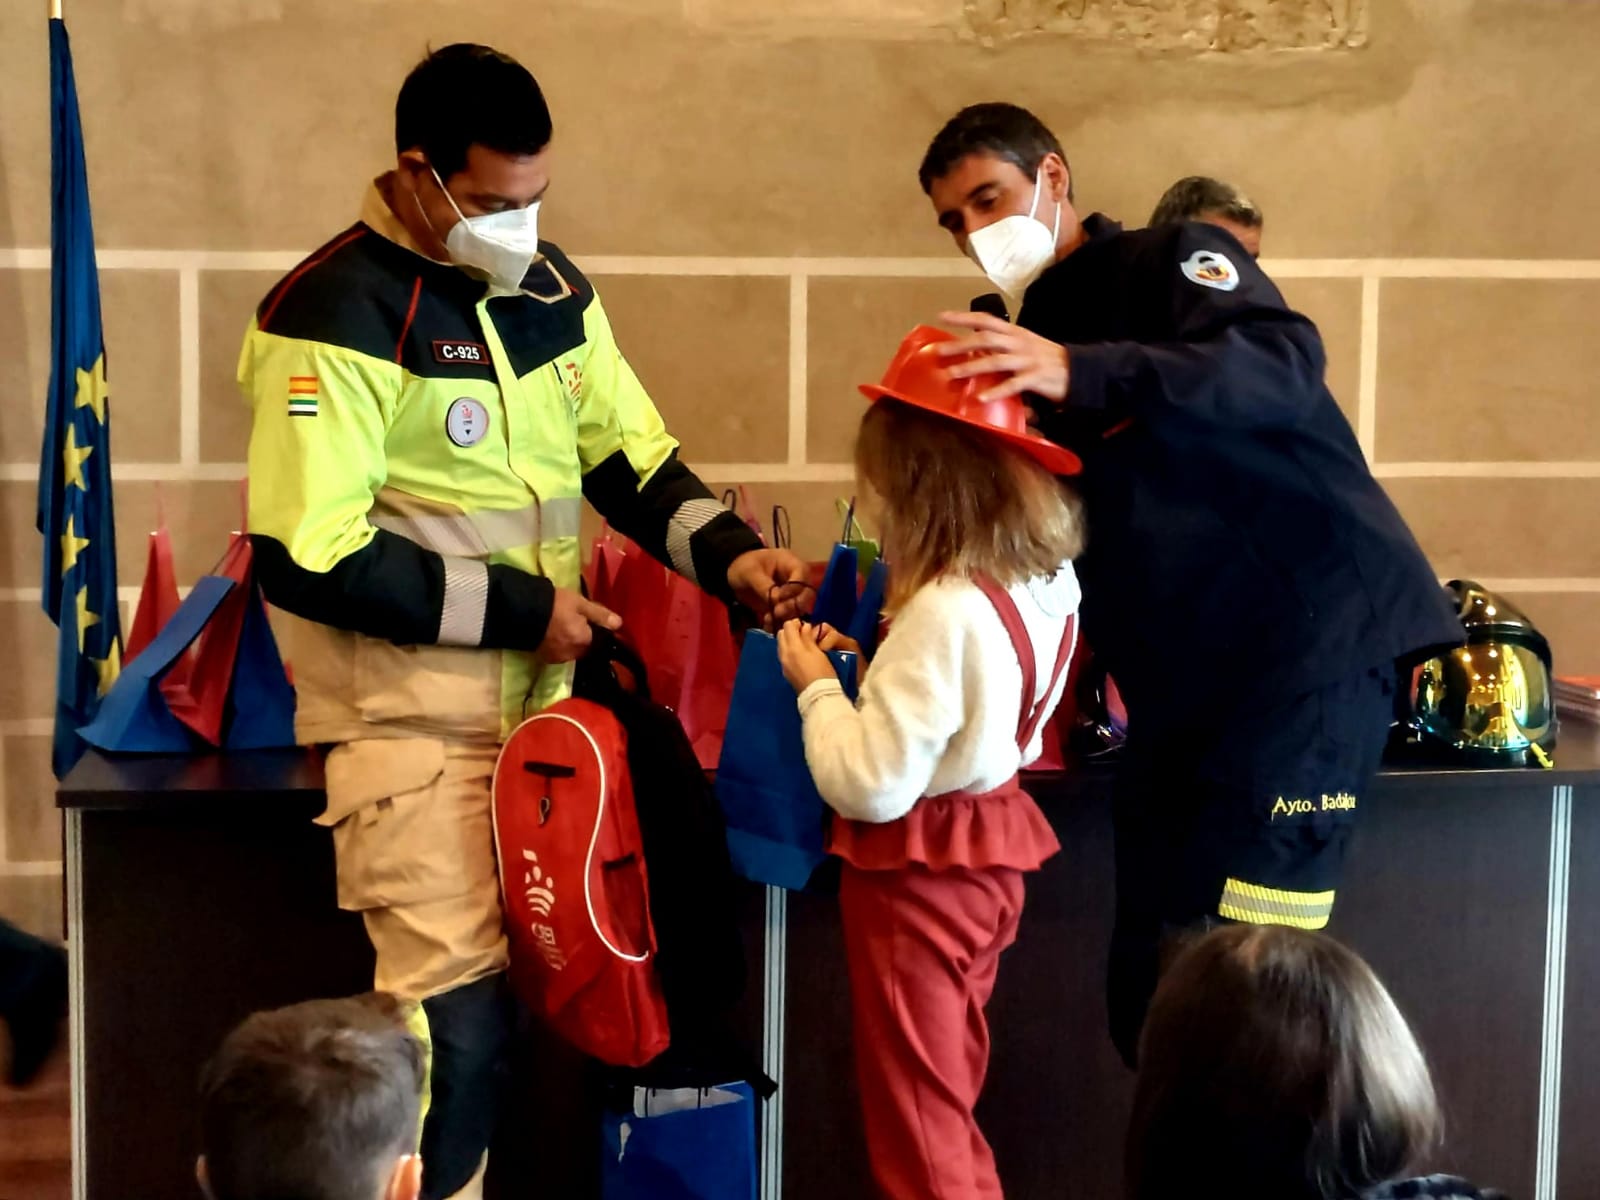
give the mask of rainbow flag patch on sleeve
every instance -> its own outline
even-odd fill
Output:
[[[292,416],[316,416],[318,409],[319,379],[315,376],[294,376],[289,378],[288,397],[288,413]]]

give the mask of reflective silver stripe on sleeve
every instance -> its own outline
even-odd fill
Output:
[[[476,647],[482,643],[486,615],[489,580],[487,564],[447,556],[444,560],[444,597],[437,641],[439,645]]]
[[[368,518],[374,526],[405,538],[424,548],[448,557],[468,558],[485,556],[493,551],[484,542],[475,525],[466,516],[428,515],[404,517],[383,513],[372,513]],[[518,544],[527,544],[533,540],[529,535]]]
[[[582,499],[559,498],[513,510],[481,510],[468,514],[440,513],[396,513],[377,506],[368,516],[372,524],[446,556],[476,558],[563,538],[577,538],[581,529]]]
[[[678,508],[669,521],[666,542],[668,554],[676,571],[692,582],[699,582],[695,571],[690,543],[693,535],[720,515],[728,511],[721,503],[710,499],[688,500]]]

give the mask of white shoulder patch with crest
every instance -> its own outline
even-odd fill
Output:
[[[1183,275],[1192,282],[1202,286],[1225,292],[1235,290],[1240,282],[1239,274],[1229,259],[1219,252],[1207,250],[1197,250],[1179,266]]]

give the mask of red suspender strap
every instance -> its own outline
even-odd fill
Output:
[[[1063,633],[1063,637],[1049,687],[1034,709],[1020,736],[1019,747],[1026,750],[1043,718],[1050,698],[1055,692],[1070,661],[1076,645],[1076,614],[1068,617]]]
[[[1018,746],[1024,750],[1032,740],[1048,704],[1070,660],[1076,644],[1076,616],[1068,618],[1049,686],[1042,700],[1034,701],[1037,690],[1037,672],[1035,651],[1020,612],[1011,596],[993,579],[986,576],[976,576],[973,582],[992,604],[1008,634],[1022,670],[1022,698],[1019,719]]]
[[[1030,723],[1037,683],[1037,671],[1033,647],[1019,610],[1007,591],[991,578],[986,576],[976,576],[972,581],[990,601],[1008,634],[1018,659],[1022,674],[1022,694],[1018,725],[1019,731]]]

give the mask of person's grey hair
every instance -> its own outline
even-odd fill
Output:
[[[1150,217],[1149,226],[1155,226],[1200,219],[1207,214],[1229,219],[1249,228],[1261,228],[1264,219],[1261,210],[1239,189],[1225,182],[1206,176],[1190,176],[1175,182],[1160,199]]]

